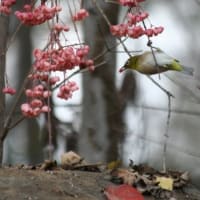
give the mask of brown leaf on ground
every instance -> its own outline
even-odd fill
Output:
[[[121,179],[124,184],[132,185],[136,183],[137,178],[138,174],[137,172],[135,173],[132,172],[127,169],[123,169],[119,168],[120,169],[117,169],[111,172],[111,175],[120,179]]]
[[[66,152],[61,155],[61,164],[62,166],[66,166],[71,167],[81,163],[85,161],[83,161],[84,159],[76,153],[72,151],[68,151],[70,152]]]
[[[56,168],[57,166],[57,162],[55,161],[49,160],[45,160],[43,164],[42,162],[40,169],[45,170],[52,170]]]
[[[86,162],[83,158],[76,153],[72,151],[68,151],[70,152],[63,153],[61,156],[61,167],[66,170],[80,170],[84,171],[99,172],[101,171],[100,167],[103,165],[100,163],[91,164]]]
[[[129,168],[121,168],[113,170],[111,173],[112,178],[111,179],[114,183],[127,184],[134,186],[141,192],[145,194],[150,194],[160,199],[165,198],[171,197],[173,192],[173,189],[180,189],[187,185],[189,181],[189,175],[187,172],[183,172],[175,171],[170,170],[164,173],[156,170],[146,165],[131,165],[131,167]]]

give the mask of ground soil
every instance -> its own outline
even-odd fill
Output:
[[[108,185],[112,184],[108,179],[106,174],[101,172],[91,172],[76,170],[64,170],[60,168],[49,171],[45,171],[41,169],[27,169],[16,167],[4,167],[0,169],[0,200],[78,200],[106,200],[103,190]],[[173,192],[173,197],[169,200],[200,200],[200,191],[189,184],[186,188]],[[155,200],[155,197],[149,196],[145,196],[145,200]]]

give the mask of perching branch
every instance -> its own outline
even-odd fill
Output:
[[[174,97],[173,94],[164,88],[153,79],[152,77],[148,76],[149,79],[155,84],[163,91],[165,92],[168,98],[168,113],[167,118],[165,131],[164,136],[163,154],[162,163],[163,167],[163,171],[166,172],[166,165],[167,149],[167,144],[169,136],[169,129],[171,113],[171,98]],[[157,70],[159,71],[159,67],[156,56],[155,57],[154,48],[156,48],[152,46],[152,42],[149,37],[147,37],[148,39],[147,45],[150,47]],[[147,30],[146,25],[144,21],[142,21],[143,25],[145,29],[146,30]],[[159,75],[159,80],[160,78],[160,73],[158,73]]]
[[[151,76],[147,76],[147,78],[148,78],[158,87],[165,93],[166,93],[167,96],[170,97],[176,98],[175,97],[172,93],[167,90],[154,80]]]

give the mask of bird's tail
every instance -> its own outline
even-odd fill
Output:
[[[182,72],[187,75],[193,76],[194,74],[194,69],[190,67],[184,66],[181,67],[183,68]]]

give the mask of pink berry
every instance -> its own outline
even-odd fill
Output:
[[[8,87],[3,88],[2,92],[5,94],[7,94],[14,95],[16,92],[17,91],[13,88],[6,86]]]

